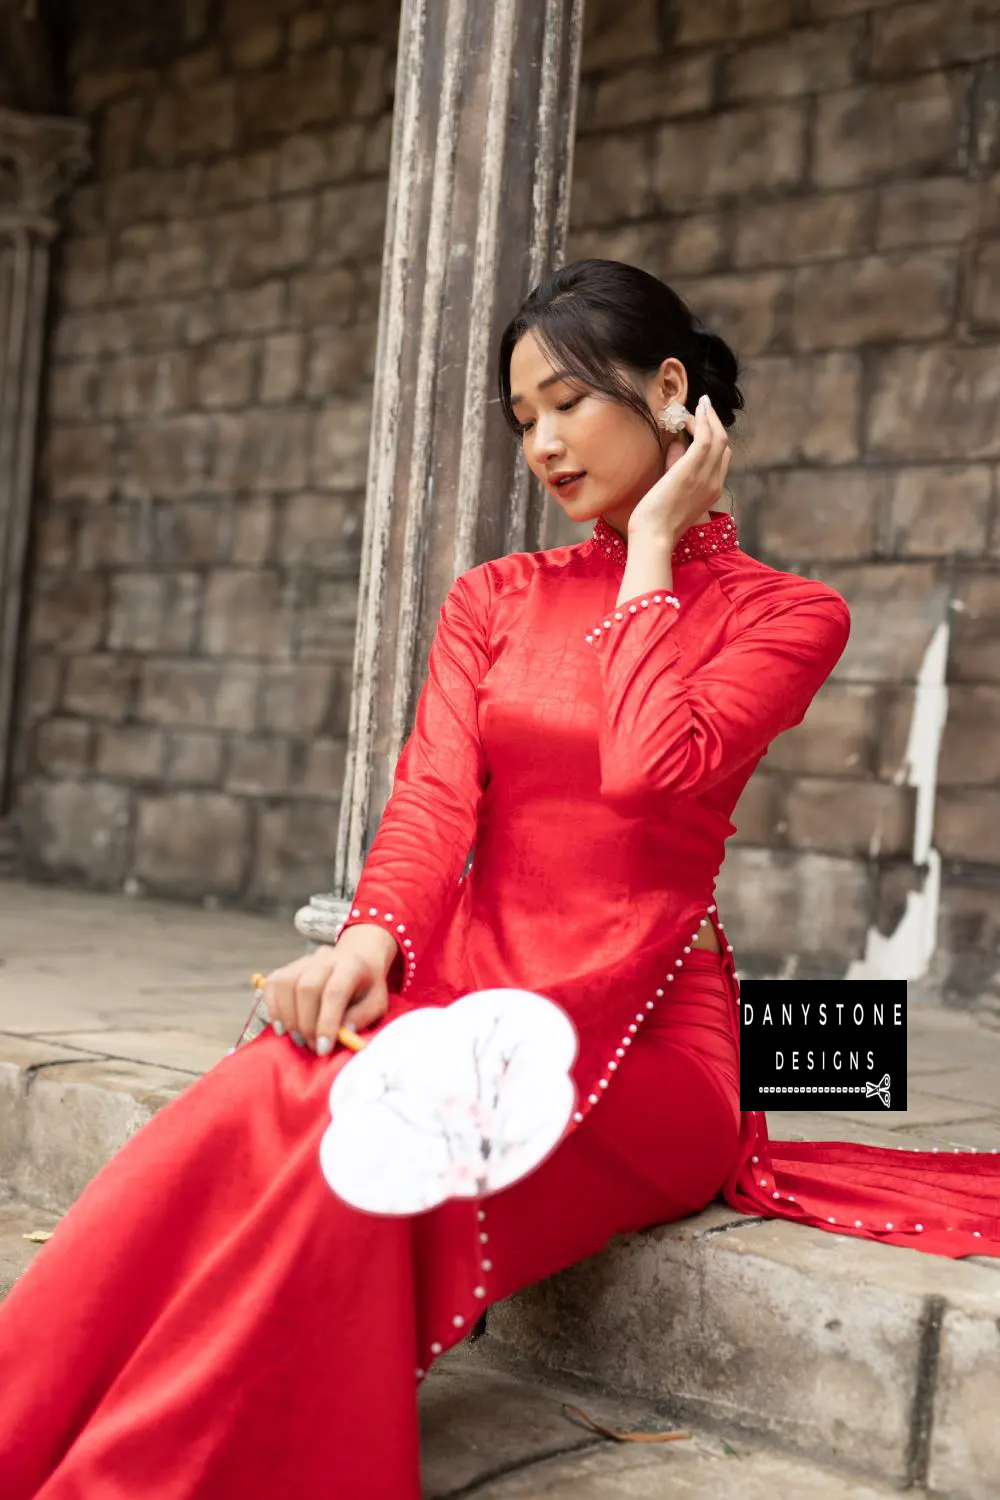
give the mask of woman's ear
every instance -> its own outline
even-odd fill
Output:
[[[686,368],[681,361],[673,357],[669,357],[662,362],[657,375],[658,389],[658,399],[662,396],[662,405],[664,406],[675,400],[686,407],[689,385]]]

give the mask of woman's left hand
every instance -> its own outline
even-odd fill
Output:
[[[727,432],[706,395],[699,402],[687,425],[693,441],[685,450],[678,440],[668,448],[666,472],[641,499],[628,519],[629,538],[654,536],[672,547],[680,535],[717,503],[721,496],[732,455]]]

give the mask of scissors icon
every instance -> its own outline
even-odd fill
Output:
[[[865,1098],[877,1096],[886,1108],[890,1108],[890,1078],[887,1072],[878,1084],[869,1080],[866,1084]]]

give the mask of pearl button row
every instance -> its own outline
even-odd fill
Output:
[[[654,1007],[654,1001],[647,1001],[645,1013],[639,1012],[634,1023],[629,1026],[627,1035],[622,1038],[622,1046],[616,1051],[616,1058],[621,1059],[624,1055],[623,1049],[631,1044],[632,1037],[637,1031],[637,1026]],[[792,1203],[799,1202],[793,1193],[782,1194],[778,1189],[772,1189],[772,1199]],[[884,1224],[884,1230],[874,1223],[868,1227],[875,1233],[895,1230],[894,1222],[890,1221]],[[592,1108],[598,1101],[600,1096],[592,1092],[588,1097],[588,1105]],[[574,1114],[574,1122],[581,1123],[588,1110],[584,1109]],[[765,1177],[757,1179],[760,1187],[767,1190],[769,1180]],[[852,1227],[860,1229],[865,1227],[862,1220],[856,1218],[852,1223]],[[913,1227],[914,1232],[924,1232],[924,1223],[916,1223]],[[607,1064],[608,1071],[617,1070],[618,1061],[612,1061]],[[721,919],[716,915],[716,922],[719,932],[724,933]],[[600,1079],[598,1087],[604,1090],[608,1085],[607,1079]],[[839,1221],[829,1216],[826,1223],[837,1227]],[[758,1155],[752,1155],[751,1159],[752,1165],[759,1165],[760,1159]],[[708,914],[717,914],[717,908],[714,904],[707,908]],[[982,1231],[976,1230],[971,1232],[974,1238],[982,1238]],[[734,948],[727,942],[724,946],[726,952],[731,954]],[[656,995],[661,999],[665,993],[662,988],[657,988]],[[1000,1148],[989,1148],[989,1154],[1000,1154]],[[684,959],[676,959],[675,968],[682,967]],[[676,976],[668,971],[666,979],[669,983]],[[699,924],[699,929],[707,925],[707,918],[703,918]],[[955,1232],[955,1226],[947,1226],[946,1232]],[[684,954],[691,952],[690,946],[684,946]],[[692,935],[692,943],[698,936],[697,932]],[[943,1148],[933,1147],[932,1151],[937,1152]],[[839,1227],[848,1227],[846,1220]],[[976,1148],[967,1148],[974,1154]],[[954,1148],[958,1152],[964,1148]]]
[[[651,602],[655,604],[665,603],[672,605],[675,609],[680,610],[680,601],[675,595],[668,593],[661,594],[657,593],[650,598],[642,598],[637,605],[633,604],[629,605],[627,611],[616,610],[613,615],[614,621],[622,621],[626,614],[636,615],[640,608],[648,608]],[[598,624],[585,638],[589,644],[602,634],[602,625]],[[604,619],[603,624],[603,630],[610,630],[612,623],[611,619]]]
[[[772,1199],[789,1203],[798,1203],[793,1193],[782,1194],[779,1190],[772,1188],[771,1193]],[[882,1227],[873,1223],[869,1227],[873,1233],[892,1231],[897,1227],[890,1220]],[[829,1216],[826,1222],[832,1226],[848,1227],[848,1221],[839,1221]],[[863,1220],[856,1219],[851,1222],[851,1227],[861,1229],[865,1227]],[[765,1177],[757,1179],[760,1187],[767,1191],[769,1180]],[[924,1232],[924,1223],[916,1223],[913,1227],[913,1232]],[[579,1112],[573,1116],[577,1124],[582,1121],[585,1113]],[[716,917],[716,924],[721,934],[724,928],[720,918]],[[760,1165],[759,1155],[752,1155],[751,1164]],[[982,1239],[982,1230],[971,1231],[973,1237]],[[989,1154],[1000,1154],[1000,1147],[987,1149]],[[597,1102],[597,1096],[591,1094],[588,1099],[591,1106]],[[725,951],[731,954],[733,949],[731,944],[725,943]],[[631,1044],[631,1035],[623,1039],[623,1046]],[[709,914],[716,913],[717,909],[714,904],[707,909]],[[647,1002],[646,1011],[653,1009],[653,1002]],[[955,1226],[947,1226],[946,1232],[955,1232]],[[636,1033],[636,1025],[631,1025],[628,1032]],[[675,960],[675,967],[681,967],[683,960]],[[931,1151],[936,1153],[945,1148],[933,1147]],[[662,998],[664,991],[658,988],[657,996]],[[617,1068],[617,1063],[609,1063],[609,1069]],[[701,919],[700,927],[706,926],[706,919]],[[602,1080],[598,1087],[607,1087],[606,1082]],[[641,1012],[636,1019],[640,1021],[645,1018]],[[675,975],[668,973],[667,980],[672,980]],[[616,1055],[620,1058],[624,1053],[619,1049]],[[975,1148],[967,1148],[970,1153],[975,1154]],[[690,948],[685,946],[684,953],[690,952]],[[899,1150],[911,1149],[900,1145]],[[958,1152],[966,1148],[953,1148]],[[901,1229],[897,1232],[909,1232]],[[987,1154],[985,1149],[982,1154]]]
[[[480,1268],[480,1280],[473,1290],[473,1297],[484,1303],[487,1296],[486,1278],[493,1269],[493,1263],[488,1253],[489,1235],[485,1227],[486,1219],[486,1209],[481,1206],[477,1209],[477,1236],[479,1248]],[[427,1361],[427,1366],[445,1351],[445,1342],[438,1340],[431,1343],[429,1351],[431,1359]],[[468,1321],[466,1314],[456,1313],[451,1320],[453,1329],[462,1330]],[[418,1366],[415,1373],[418,1382],[425,1378],[429,1368]],[[451,1339],[448,1345],[449,1348],[455,1339]]]
[[[666,991],[661,985],[656,990],[654,999],[647,1000],[643,1009],[637,1012],[622,1038],[613,1058],[609,1059],[605,1066],[604,1074],[594,1086],[594,1090],[587,1095],[586,1101],[573,1115],[573,1122],[577,1125],[581,1124],[588,1113],[599,1101],[603,1093],[610,1085],[610,1075],[617,1071],[620,1063],[626,1055],[626,1049],[631,1046],[641,1024],[655,1008],[656,1000],[664,998]],[[690,942],[682,948],[684,956],[690,954],[701,929],[709,925],[709,916],[717,913],[717,906],[713,904],[707,908],[708,915],[700,920],[699,927],[691,936]],[[683,968],[684,958],[679,956],[674,962],[673,969],[667,971],[664,977],[664,984],[672,983],[676,978],[675,970]],[[716,915],[716,922],[719,932],[724,933],[721,921]],[[725,951],[732,953],[732,946],[726,943]]]
[[[942,1153],[976,1155],[1000,1154],[1000,1148],[946,1147],[915,1147],[909,1144],[897,1145],[888,1143],[878,1148],[887,1151],[892,1150],[910,1152],[917,1154],[937,1154]],[[755,1163],[759,1160],[754,1156],[750,1159]],[[757,1112],[750,1112],[753,1118]]]
[[[873,1222],[866,1226],[862,1219],[838,1221],[835,1217],[827,1216],[826,1223],[832,1226],[844,1228],[849,1227],[860,1229],[867,1228],[873,1233],[892,1231],[907,1233],[911,1231],[904,1226],[897,1226],[891,1220],[882,1225]],[[783,1194],[777,1190],[773,1190],[771,1196],[777,1201],[783,1199],[787,1202],[798,1202],[793,1194]],[[768,1190],[768,1178],[757,1178],[758,1185],[764,1190]],[[924,1223],[916,1223],[912,1227],[912,1232],[924,1232]],[[760,1159],[758,1155],[752,1155],[751,1165],[759,1165]],[[982,1231],[971,1231],[973,1237],[982,1238]],[[1000,1154],[1000,1148],[990,1148],[989,1154]],[[955,1226],[947,1226],[946,1232],[955,1232]],[[932,1152],[938,1152],[941,1148],[930,1148]],[[894,1149],[911,1149],[903,1146]]]
[[[635,1019],[629,1026],[613,1059],[607,1062],[605,1075],[614,1074],[646,1015],[655,1008],[655,1000],[646,1001],[645,1010],[637,1012]],[[587,1105],[572,1116],[578,1126],[592,1107],[597,1104],[610,1083],[610,1077],[604,1076],[598,1082],[593,1093],[589,1094]],[[493,1268],[492,1261],[481,1247],[480,1252],[481,1281],[473,1290],[474,1298],[484,1301],[487,1296],[486,1278]],[[439,1339],[430,1345],[430,1358],[425,1366],[418,1367],[415,1372],[418,1383],[425,1378],[430,1361],[444,1353],[445,1343]],[[707,915],[699,921],[699,928],[691,935],[691,943],[684,946],[683,954],[689,954],[699,935],[700,930],[708,925],[710,916],[717,913],[717,907],[714,903],[707,908]],[[490,1238],[485,1227],[486,1211],[482,1206],[477,1211],[479,1246],[487,1248]],[[674,960],[674,968],[666,973],[664,983],[675,981],[675,970],[683,968],[684,958]],[[452,1320],[453,1328],[460,1330],[465,1327],[468,1320],[465,1314],[456,1313]],[[657,998],[663,998],[666,992],[661,986],[656,992]],[[723,933],[722,923],[716,914],[716,922],[719,932]],[[732,953],[732,945],[725,944],[726,951]]]
[[[360,907],[354,907],[351,911],[349,921],[359,920],[384,922],[401,944],[406,961],[403,984],[400,994],[405,993],[413,979],[416,963],[416,957],[412,950],[412,939],[404,936],[407,930],[404,923],[396,923],[393,913],[380,914],[377,908],[369,907],[366,915]],[[346,922],[340,931],[346,930]]]
[[[942,1151],[950,1152],[953,1154],[969,1154],[973,1155],[978,1154],[1000,1154],[1000,1148],[968,1148],[960,1147],[952,1148],[930,1147],[931,1153],[938,1153]],[[913,1149],[915,1148],[901,1147],[897,1149]]]

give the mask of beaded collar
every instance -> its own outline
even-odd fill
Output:
[[[710,511],[710,522],[688,528],[679,538],[672,557],[672,567],[739,547],[736,523],[732,516],[724,512]],[[601,515],[597,520],[592,537],[593,543],[607,556],[624,566],[627,560],[628,550],[627,544]]]

